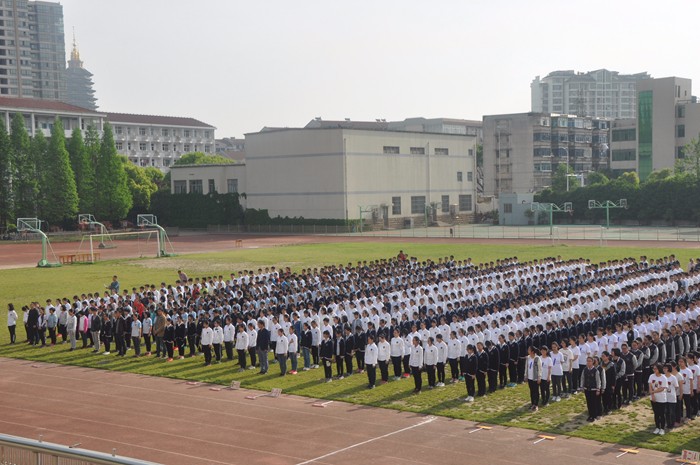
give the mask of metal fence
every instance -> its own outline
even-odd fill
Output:
[[[117,464],[126,465],[159,465],[154,463],[79,449],[41,441],[37,441],[13,436],[0,434],[0,465],[113,465]]]
[[[599,225],[557,225],[550,229],[549,225],[531,226],[499,226],[480,224],[467,224],[438,227],[378,230],[367,230],[360,232],[356,226],[292,225],[244,225],[240,226],[208,225],[207,232],[211,234],[272,234],[327,235],[381,237],[412,238],[424,237],[437,238],[506,239],[523,239],[560,241],[575,240],[588,240],[603,243],[610,241],[679,241],[700,242],[700,227],[654,227],[632,226],[613,226],[609,229]]]

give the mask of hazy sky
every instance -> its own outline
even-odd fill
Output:
[[[416,116],[479,119],[485,114],[530,111],[530,80],[556,69],[592,70],[606,68],[626,73],[647,71],[654,77],[676,76],[700,79],[700,61],[698,57],[700,0],[589,0],[585,2],[513,0],[412,1],[316,0],[312,1],[156,0],[63,0],[67,46],[70,50],[71,30],[75,27],[82,58],[93,75],[101,111],[191,116],[218,127],[217,137],[240,136],[267,126],[302,126],[313,118],[367,120],[382,118],[397,120]]]

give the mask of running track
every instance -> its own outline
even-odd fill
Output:
[[[315,409],[315,400],[282,394],[280,398],[263,397],[246,401],[245,396],[261,393],[245,390],[212,390],[210,385],[189,385],[184,381],[124,373],[0,358],[0,433],[33,438],[66,445],[81,443],[81,448],[110,453],[116,448],[117,454],[169,465],[220,465],[224,464],[285,465],[425,464],[458,465],[481,462],[496,465],[520,465],[566,463],[579,464],[676,464],[672,455],[643,449],[637,454],[616,458],[620,453],[618,446],[575,438],[559,437],[536,444],[537,432],[501,427],[473,432],[476,423],[334,402]]]

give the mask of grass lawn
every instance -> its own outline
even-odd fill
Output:
[[[261,376],[255,371],[237,372],[238,367],[229,362],[205,368],[201,357],[168,363],[150,358],[135,359],[93,355],[86,351],[68,352],[65,345],[41,349],[23,345],[9,346],[6,325],[6,302],[14,302],[17,307],[33,300],[43,301],[47,298],[70,297],[76,293],[101,291],[113,274],[118,274],[123,289],[148,283],[175,282],[177,269],[182,268],[192,277],[218,274],[270,265],[289,266],[295,269],[326,264],[353,262],[393,256],[401,249],[420,259],[455,255],[456,259],[470,257],[477,263],[513,256],[523,260],[560,255],[564,258],[585,257],[597,262],[615,258],[647,256],[653,259],[675,253],[684,266],[691,257],[700,255],[691,249],[662,249],[578,247],[545,245],[527,246],[458,244],[453,245],[406,243],[357,243],[309,245],[256,249],[240,249],[219,253],[191,255],[162,259],[125,260],[51,269],[26,269],[0,270],[0,356],[121,371],[222,384],[229,384],[231,380],[240,380],[243,387],[264,390],[278,387],[289,393],[316,398],[321,398],[503,425],[520,427],[672,452],[700,449],[700,420],[662,437],[651,435],[652,417],[648,401],[642,401],[594,424],[586,423],[585,403],[582,396],[551,405],[534,414],[527,409],[528,393],[525,386],[504,390],[470,404],[463,403],[466,392],[463,384],[451,385],[415,396],[411,394],[413,384],[411,379],[393,382],[370,391],[365,389],[366,375],[357,375],[327,384],[321,382],[321,369],[280,378],[274,364],[267,375]],[[24,340],[24,328],[18,328],[19,339]]]

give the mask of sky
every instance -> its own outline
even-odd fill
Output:
[[[62,0],[68,58],[74,29],[85,68],[93,73],[100,111],[193,117],[217,127],[216,137],[239,137],[267,126],[300,127],[312,119],[397,120],[418,116],[481,119],[483,115],[530,111],[530,81],[551,71],[567,69],[586,71],[605,68],[623,73],[649,72],[653,77],[676,76],[700,80],[700,61],[698,57],[700,0],[589,0],[585,2],[514,0],[334,0],[249,0]]]

